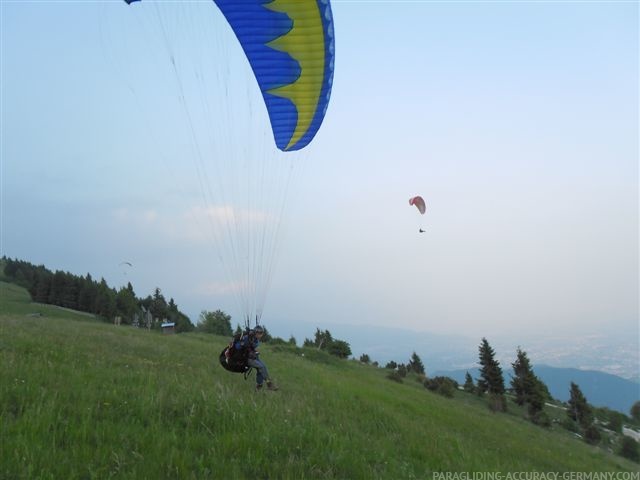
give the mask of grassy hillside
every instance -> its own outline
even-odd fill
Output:
[[[1,478],[301,478],[432,478],[433,471],[597,471],[636,470],[638,466],[571,438],[568,433],[543,430],[513,415],[494,415],[476,398],[459,392],[455,399],[446,399],[426,390],[418,382],[395,383],[385,378],[385,371],[315,353],[302,357],[281,347],[263,348],[262,355],[282,389],[277,392],[253,392],[253,382],[221,369],[216,358],[227,339],[201,334],[162,335],[128,327],[117,327],[51,307],[31,304],[25,291],[0,282],[0,368],[2,431]],[[28,316],[37,311],[43,316]]]

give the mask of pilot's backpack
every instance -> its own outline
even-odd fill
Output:
[[[236,333],[231,340],[228,346],[223,349],[219,356],[220,364],[227,370],[236,373],[244,373],[246,378],[250,372],[252,367],[248,365],[249,350],[246,346],[240,349],[235,349],[235,344],[241,341],[243,333]]]

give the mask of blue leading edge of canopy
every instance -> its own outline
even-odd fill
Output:
[[[288,14],[270,9],[269,4],[278,6],[279,10],[286,9],[287,2],[268,0],[213,0],[226,18],[243,48],[262,92],[269,116],[276,144],[279,149],[289,151],[298,150],[309,144],[321,126],[329,103],[333,79],[334,63],[334,37],[333,20],[329,0],[295,0],[298,7],[303,4],[316,5],[319,18],[315,20],[322,24],[324,50],[321,85],[319,94],[310,94],[298,99],[298,106],[291,99],[278,94],[273,90],[295,83],[303,74],[300,63],[288,52],[277,50],[268,44],[290,33],[295,27],[294,22]],[[313,112],[312,119],[304,132],[298,134],[299,138],[292,143],[299,117],[299,109],[306,109]],[[303,51],[309,45],[304,45],[305,36],[295,35],[288,39],[290,50],[296,49],[296,42]],[[124,0],[129,4],[138,0]],[[309,12],[316,12],[316,9],[309,8]]]

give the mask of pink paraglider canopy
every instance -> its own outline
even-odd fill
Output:
[[[421,214],[424,214],[426,210],[426,205],[424,199],[420,196],[416,196],[409,199],[409,203],[410,205],[414,205],[418,209]]]

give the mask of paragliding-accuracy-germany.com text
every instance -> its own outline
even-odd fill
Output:
[[[433,472],[432,480],[640,480],[640,472],[579,472],[574,472]]]

